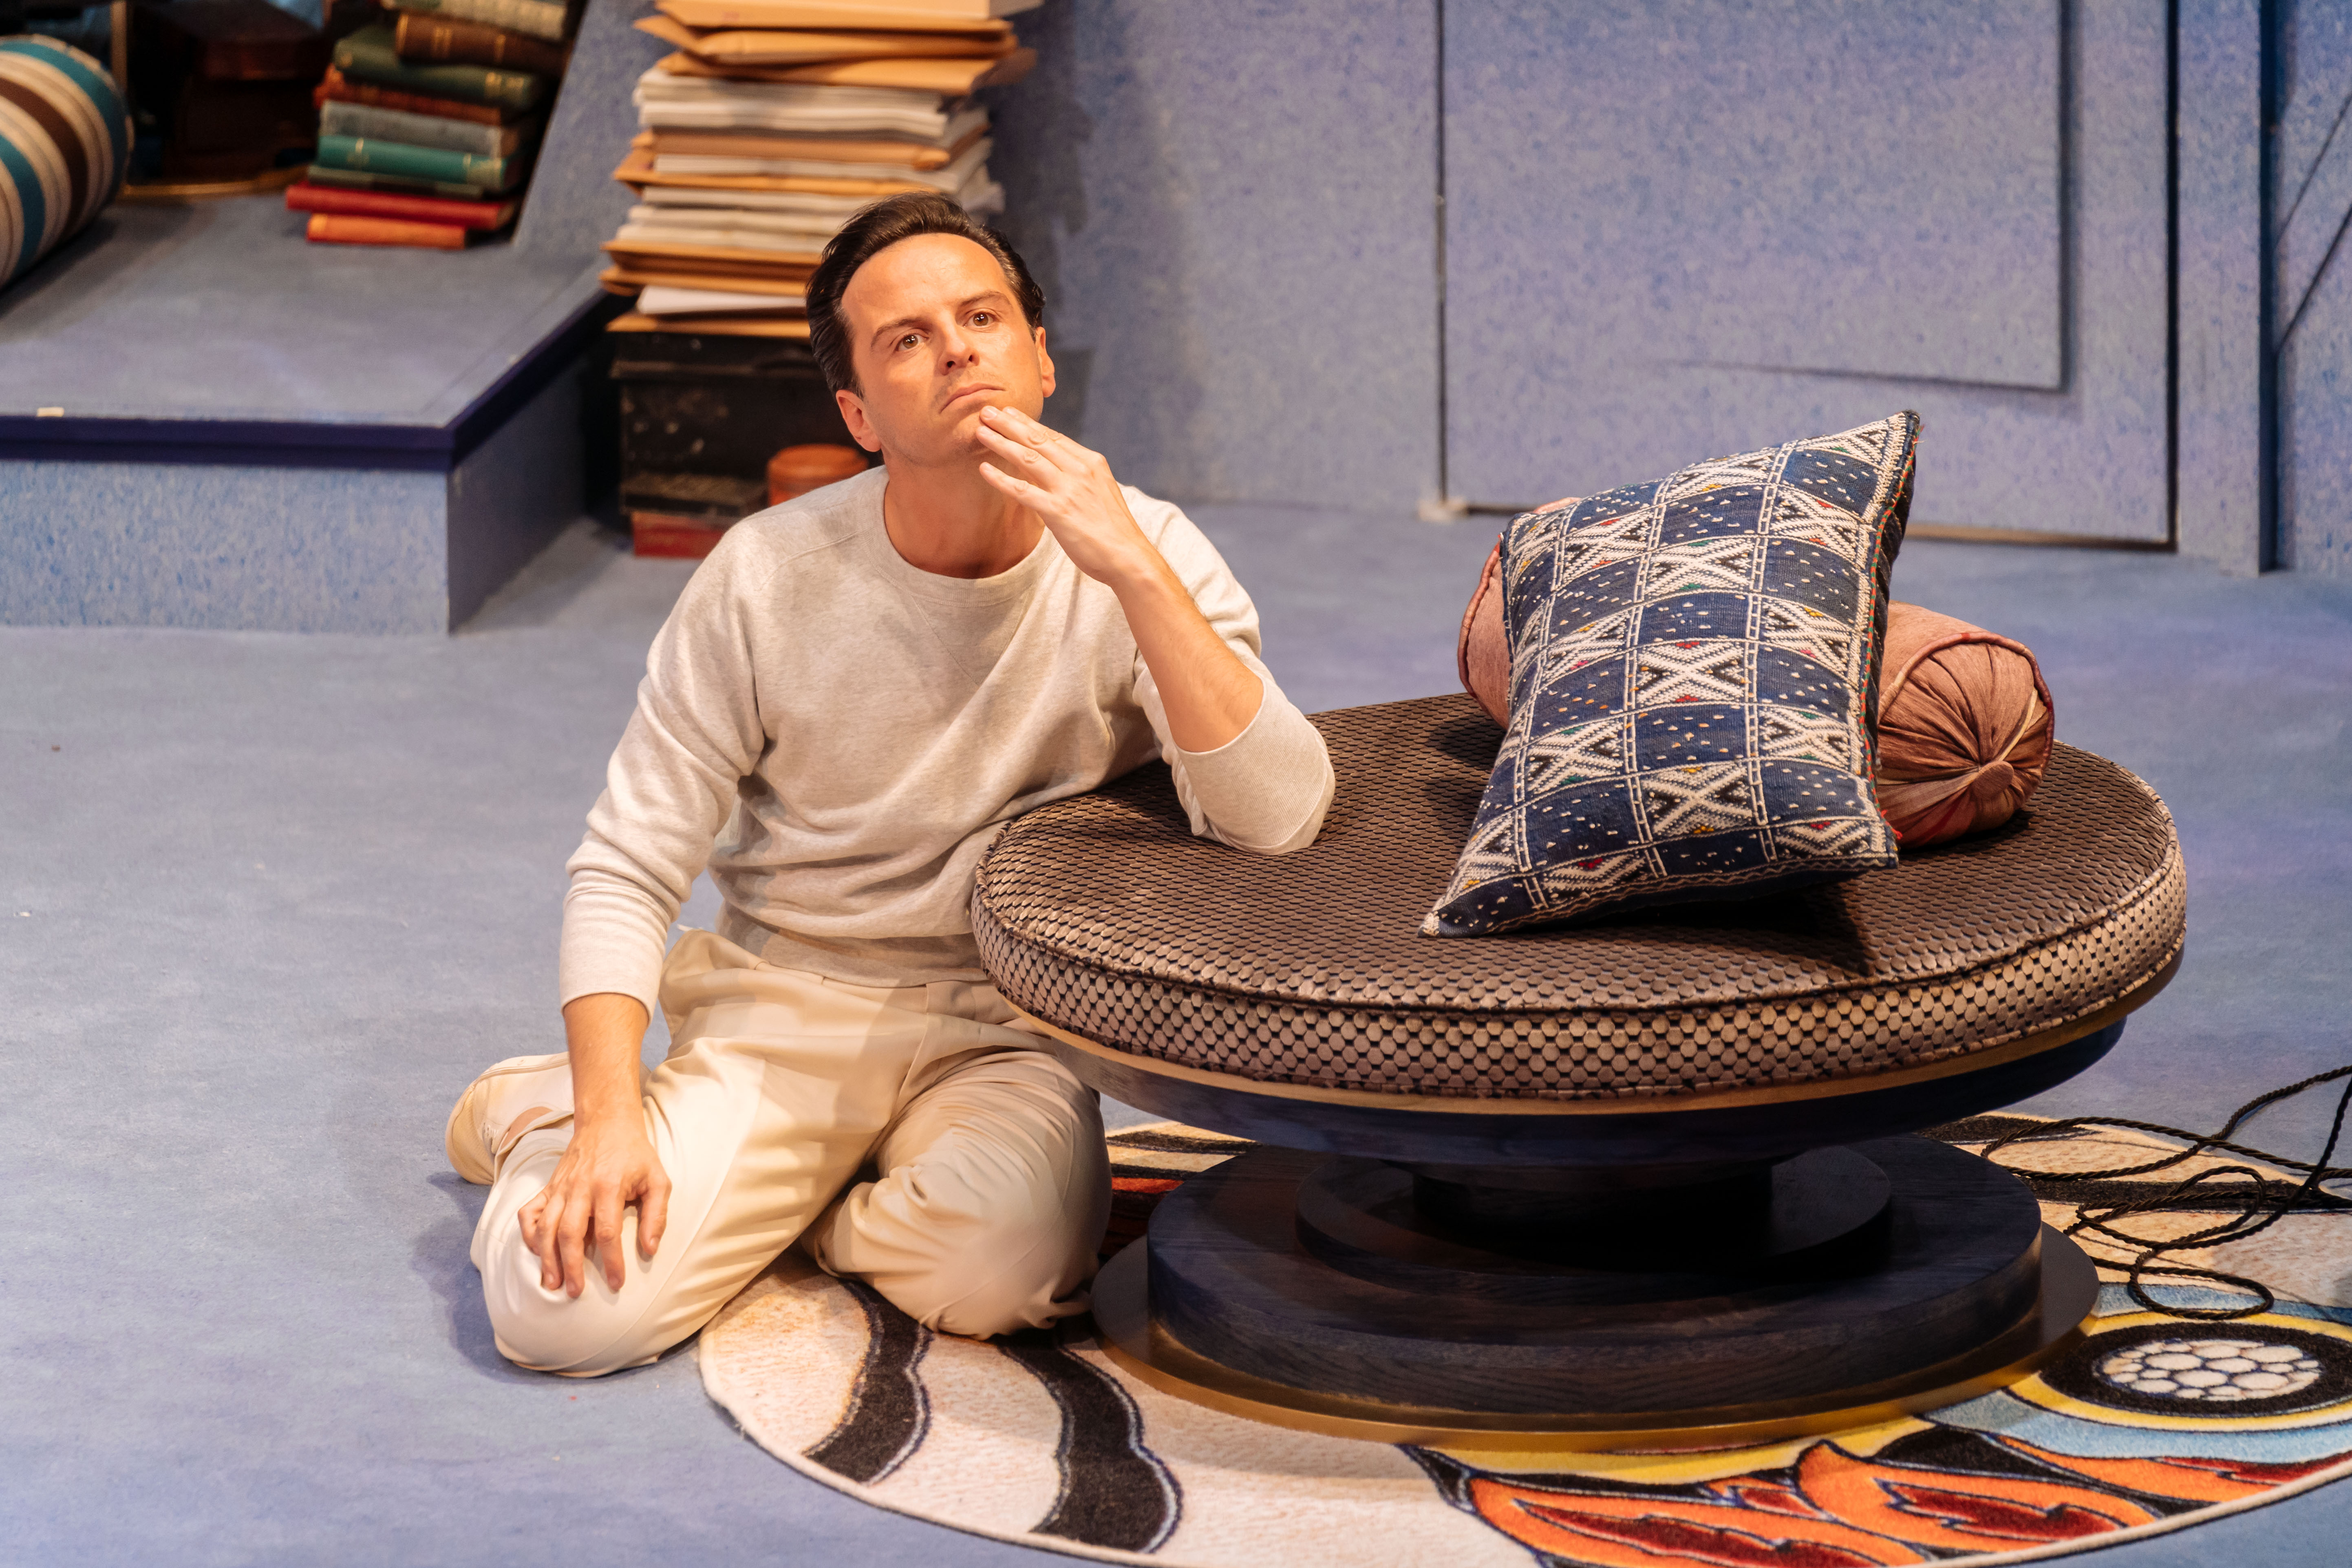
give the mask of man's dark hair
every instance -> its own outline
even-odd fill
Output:
[[[852,277],[867,260],[894,243],[921,235],[944,234],[966,238],[991,253],[1004,272],[1028,327],[1041,326],[1045,298],[1017,252],[999,234],[978,222],[950,198],[931,193],[910,193],[885,198],[862,209],[829,241],[804,290],[812,350],[830,391],[857,390],[847,323],[842,312],[842,298]]]

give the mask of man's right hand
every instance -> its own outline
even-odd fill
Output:
[[[547,1187],[521,1208],[519,1215],[526,1243],[541,1258],[541,1288],[579,1297],[587,1280],[587,1247],[596,1246],[606,1285],[617,1293],[625,1280],[624,1210],[633,1203],[638,1207],[637,1250],[645,1261],[655,1257],[665,1224],[671,1184],[637,1117],[634,1128],[625,1122],[575,1123],[572,1138]]]
[[[577,997],[564,1008],[574,1089],[574,1125],[572,1138],[547,1188],[523,1206],[518,1216],[526,1243],[542,1262],[541,1288],[578,1298],[587,1282],[587,1247],[596,1246],[606,1285],[617,1293],[625,1280],[624,1212],[632,1203],[638,1208],[637,1249],[644,1261],[655,1257],[666,1225],[671,1184],[646,1132],[637,1059],[648,1019],[645,1008],[632,998],[611,993]]]

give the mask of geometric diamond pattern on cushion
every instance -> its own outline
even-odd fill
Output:
[[[1509,724],[1466,846],[1447,891],[1422,925],[1427,935],[1482,935],[1644,905],[1761,893],[1895,865],[1896,838],[1879,810],[1873,784],[1878,664],[1885,636],[1889,572],[1907,520],[1918,417],[1907,411],[1856,429],[1691,466],[1664,479],[1524,514],[1509,525],[1501,546],[1501,596],[1511,658]]]

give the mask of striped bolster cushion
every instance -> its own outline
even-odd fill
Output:
[[[89,56],[58,40],[34,34],[0,38],[0,286],[28,269],[53,247],[79,231],[114,197],[125,175],[133,136],[125,106],[108,70]]]

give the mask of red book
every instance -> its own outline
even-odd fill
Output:
[[[632,525],[633,554],[642,557],[699,559],[709,554],[729,525],[703,519],[633,510],[629,514]]]
[[[510,202],[472,202],[320,185],[305,182],[287,187],[286,205],[289,210],[414,221],[488,232],[504,227],[513,217],[518,204]]]
[[[308,220],[307,238],[312,242],[391,246],[461,250],[466,245],[467,229],[453,225],[412,222],[388,218],[324,214],[315,214]]]

